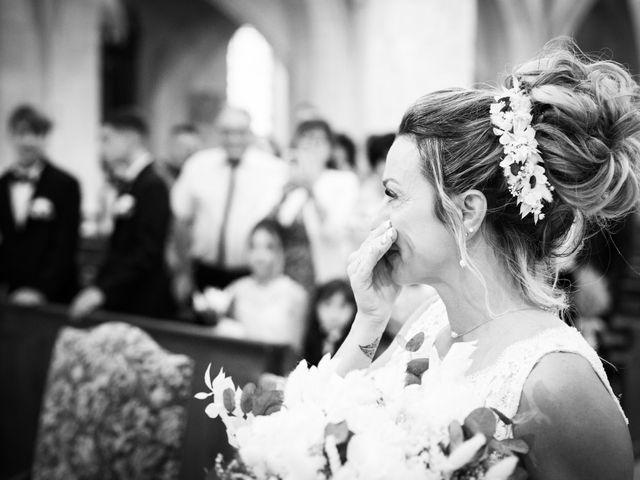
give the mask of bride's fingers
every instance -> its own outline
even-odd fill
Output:
[[[394,228],[388,228],[383,234],[369,241],[365,242],[361,248],[359,254],[351,265],[353,274],[370,277],[376,265],[389,249],[398,236]]]
[[[389,220],[385,220],[378,225],[370,229],[370,236],[373,235],[378,235],[382,233],[391,227],[391,221]]]
[[[391,222],[388,220],[383,222],[376,227],[372,229],[369,233],[367,237],[361,245],[359,249],[350,254],[347,263],[350,264],[358,260],[358,258],[362,256],[365,248],[368,248],[371,242],[375,242],[382,234],[391,228]]]

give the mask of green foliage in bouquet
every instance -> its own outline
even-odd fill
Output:
[[[507,425],[512,425],[513,421],[496,409],[482,407],[474,410],[467,416],[462,425],[456,421],[451,422],[449,429],[450,444],[446,446],[441,446],[445,454],[450,455],[460,447],[466,441],[479,434],[483,435],[488,441],[478,450],[469,464],[458,471],[452,476],[452,480],[474,478],[476,472],[486,472],[496,460],[514,456],[520,459],[529,452],[529,447],[526,442],[520,439],[512,439],[498,440],[494,437],[497,427],[497,421],[501,421]],[[527,478],[527,473],[522,467],[517,467],[509,480],[522,480]]]

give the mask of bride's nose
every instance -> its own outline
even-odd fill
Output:
[[[387,202],[385,201],[380,203],[378,210],[371,220],[370,229],[373,230],[384,222],[390,219],[390,213],[388,210]]]

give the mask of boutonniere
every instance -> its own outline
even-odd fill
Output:
[[[32,200],[30,207],[29,216],[33,219],[46,220],[50,220],[54,217],[55,211],[54,204],[47,198],[41,197],[37,197]]]
[[[115,203],[114,210],[115,208],[115,215],[118,217],[127,217],[131,216],[134,210],[136,201],[132,195],[128,194],[125,194],[118,197]]]

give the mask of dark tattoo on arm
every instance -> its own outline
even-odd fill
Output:
[[[367,345],[359,345],[359,347],[362,352],[367,358],[372,359],[373,359],[379,343],[381,339],[381,336],[377,338],[371,343]]]

